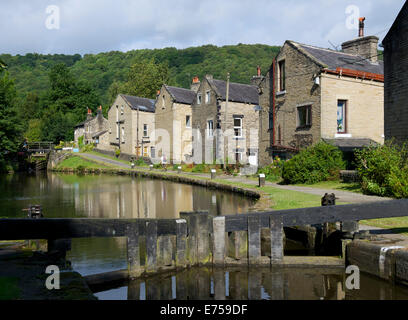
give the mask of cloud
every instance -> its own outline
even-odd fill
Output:
[[[160,48],[170,46],[180,48],[208,44],[220,45],[242,43],[264,43],[272,45],[280,45],[288,39],[325,47],[330,47],[329,41],[337,45],[357,36],[357,31],[346,29],[346,16],[345,10],[348,5],[356,5],[360,10],[360,14],[366,17],[366,34],[376,34],[382,39],[401,8],[404,1],[396,0],[371,1],[367,0],[346,1],[342,0],[311,0],[302,2],[298,0],[204,0],[200,1],[184,0],[102,0],[40,0],[27,2],[22,0],[8,1],[0,0],[0,26],[2,33],[0,53],[24,54],[29,52],[48,53],[94,53],[113,50],[125,50],[145,48]],[[47,30],[45,23],[47,17],[46,8],[50,5],[57,5],[60,10],[60,30]]]

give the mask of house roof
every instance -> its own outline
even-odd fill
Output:
[[[174,100],[174,101],[178,103],[187,104],[191,105],[192,104],[196,94],[195,91],[183,88],[176,87],[165,85],[164,85],[167,90],[170,94]]]
[[[229,96],[228,101],[246,103],[255,104],[259,104],[259,95],[257,87],[258,86],[237,83],[229,82]],[[217,94],[222,100],[226,100],[226,89],[227,83],[226,81],[207,78],[208,81]]]
[[[344,151],[353,151],[354,149],[358,149],[372,145],[377,145],[378,143],[368,138],[338,138],[334,139],[321,139],[324,141],[333,145],[337,147],[341,150]]]
[[[319,65],[324,68],[334,71],[338,68],[354,70],[370,73],[384,75],[384,66],[383,61],[379,61],[375,63],[368,60],[358,55],[350,54],[329,49],[326,49],[304,44],[302,44],[292,41],[287,41],[314,61]]]
[[[97,138],[106,133],[107,132],[109,131],[107,130],[104,130],[97,132],[94,134],[93,134],[92,138]]]
[[[150,112],[154,113],[155,111],[155,100],[134,96],[127,95],[121,94],[120,96],[126,101],[131,108],[131,109],[135,110],[139,109],[141,111]]]

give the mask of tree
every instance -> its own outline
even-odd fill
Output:
[[[17,115],[16,108],[16,100],[17,92],[14,85],[14,81],[9,78],[8,72],[5,72],[3,76],[0,77],[0,160],[2,159],[5,152],[16,152],[22,140],[21,132],[22,133],[20,120]]]
[[[169,72],[167,64],[161,63],[156,63],[154,59],[145,59],[141,60],[137,60],[131,67],[128,76],[127,80],[124,84],[120,89],[122,93],[148,98],[155,99],[157,92],[163,84],[168,82],[169,78]]]
[[[28,142],[32,142],[41,141],[42,139],[42,121],[39,119],[32,119],[28,121],[28,128],[24,135]]]

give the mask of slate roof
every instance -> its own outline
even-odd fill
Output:
[[[97,138],[106,133],[107,132],[109,131],[107,130],[103,130],[98,132],[97,132],[91,137],[93,138]]]
[[[345,151],[353,151],[354,149],[358,149],[372,145],[377,145],[378,143],[368,138],[337,138],[335,139],[321,139],[324,141],[338,147],[340,150]]]
[[[383,61],[378,61],[376,64],[360,56],[341,52],[329,49],[320,48],[314,46],[297,43],[293,41],[287,41],[299,49],[304,52],[322,66],[334,71],[338,68],[350,69],[360,71],[378,74],[384,74],[384,66]]]
[[[170,94],[173,98],[175,102],[184,104],[188,104],[190,105],[192,104],[196,94],[195,91],[187,89],[165,85],[165,87]]]
[[[131,108],[131,109],[136,110],[139,108],[140,111],[150,112],[154,113],[155,111],[155,100],[139,97],[121,94],[122,98],[126,101]]]
[[[229,85],[229,97],[228,101],[246,103],[254,104],[259,105],[259,95],[258,91],[257,86],[230,82]],[[222,80],[211,79],[207,78],[210,84],[216,92],[219,97],[223,100],[226,100],[226,86],[227,82]]]

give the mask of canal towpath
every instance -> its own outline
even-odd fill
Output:
[[[286,190],[295,191],[308,194],[322,196],[326,193],[335,193],[338,202],[353,204],[360,203],[364,203],[380,201],[391,200],[393,199],[389,198],[375,196],[367,195],[354,192],[339,190],[301,186],[287,185],[283,185],[273,182],[266,181],[265,185],[276,188]],[[108,158],[102,155],[97,155],[93,153],[81,153],[78,155],[86,159],[104,163],[126,169],[131,169],[130,165],[123,162]],[[217,180],[223,180],[229,183],[237,183],[257,186],[258,184],[257,179],[245,176],[217,175]],[[208,178],[208,174],[202,173],[181,172],[180,175],[192,176],[193,177]],[[163,171],[159,169],[153,169],[153,171]]]

